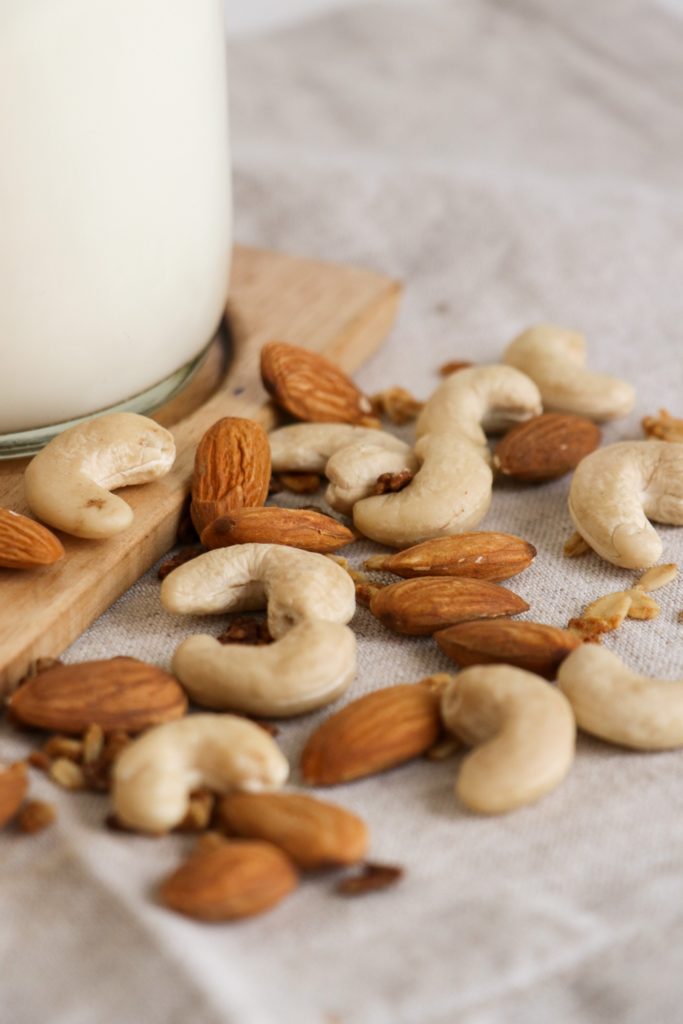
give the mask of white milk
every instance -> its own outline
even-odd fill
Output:
[[[208,343],[220,319],[226,298],[231,242],[230,187],[225,50],[221,0],[0,0],[0,433],[33,428],[79,416],[125,400],[159,382],[184,365]]]

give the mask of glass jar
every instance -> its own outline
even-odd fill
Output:
[[[231,248],[231,211],[226,69],[222,0],[0,0],[0,450],[6,456],[34,448],[67,422],[114,406],[146,411],[168,397],[193,370],[219,324],[226,302]]]

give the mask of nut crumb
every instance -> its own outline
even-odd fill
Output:
[[[312,473],[279,473],[272,478],[278,481],[282,489],[291,491],[298,494],[309,494],[317,492],[322,484],[322,479],[318,474]]]
[[[52,762],[50,757],[42,750],[38,750],[30,753],[26,759],[27,763],[32,767],[44,772],[48,772]]]
[[[78,763],[81,759],[83,751],[83,744],[81,740],[59,734],[53,736],[44,744],[42,749],[44,754],[52,760],[60,758],[65,758]]]
[[[364,583],[356,583],[356,599],[358,603],[367,607],[369,606],[373,595],[381,589],[377,584]]]
[[[635,588],[649,592],[656,590],[666,585],[676,579],[678,572],[678,566],[674,563],[661,565],[655,566],[645,572],[638,581]]]
[[[80,790],[85,788],[86,781],[81,767],[73,761],[65,757],[59,757],[51,763],[48,773],[52,780],[63,788],[70,790]]]
[[[192,545],[183,549],[163,562],[159,567],[157,574],[159,580],[163,580],[178,567],[194,559],[207,550],[201,545]]]
[[[335,887],[335,891],[341,895],[348,896],[355,896],[383,890],[397,884],[405,874],[402,867],[368,862],[363,865],[359,873],[347,875],[339,881]]]
[[[97,724],[92,724],[85,732],[83,736],[83,753],[82,760],[83,764],[92,764],[100,758],[104,748],[104,734],[102,728]]]
[[[425,403],[416,399],[406,388],[396,386],[378,393],[371,397],[373,411],[379,416],[384,416],[396,425],[404,425],[417,418]]]
[[[215,803],[215,795],[207,789],[203,789],[190,794],[188,808],[185,816],[175,830],[179,832],[203,832],[210,825]]]
[[[563,545],[563,553],[565,557],[570,558],[579,557],[587,553],[591,550],[589,546],[583,538],[578,532],[574,532]]]
[[[380,495],[388,493],[396,493],[402,490],[410,484],[415,475],[411,470],[405,469],[396,473],[383,473],[378,477],[373,489],[373,495]]]
[[[247,616],[237,616],[217,638],[218,642],[222,644],[244,644],[260,646],[272,643],[273,639],[270,633],[265,619]]]
[[[629,592],[632,599],[628,614],[628,618],[639,620],[651,620],[658,617],[661,609],[657,602],[645,592],[637,588]]]
[[[441,376],[448,376],[459,371],[470,367],[475,364],[470,361],[457,360],[453,361],[449,361],[440,366],[438,371]]]
[[[51,825],[56,819],[56,812],[52,804],[38,800],[30,800],[24,804],[18,817],[18,825],[21,832],[28,834],[33,834],[43,830]]]
[[[660,409],[658,417],[648,416],[644,417],[641,422],[643,430],[647,437],[675,443],[678,442],[683,442],[683,419],[677,418],[670,415],[666,409]]]

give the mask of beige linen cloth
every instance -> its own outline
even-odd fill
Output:
[[[398,383],[425,397],[438,382],[436,367],[449,358],[495,361],[507,341],[527,324],[546,319],[585,330],[594,367],[627,377],[639,388],[635,414],[605,430],[605,441],[640,436],[638,419],[663,405],[683,415],[683,22],[672,6],[639,0],[576,0],[571,4],[526,0],[424,1],[419,4],[373,5],[231,46],[231,74],[238,237],[246,242],[375,267],[401,277],[407,286],[399,323],[385,347],[357,376],[369,392]],[[636,1024],[679,1022],[683,992],[683,753],[636,755],[581,737],[575,767],[560,789],[537,805],[504,817],[483,820],[465,812],[452,796],[457,760],[416,763],[328,794],[368,819],[374,859],[405,865],[405,880],[392,891],[351,901],[334,895],[329,877],[305,878],[299,891],[267,916],[236,925],[200,926],[156,907],[153,888],[189,845],[183,836],[157,841],[103,831],[106,800],[93,794],[64,795],[38,776],[32,792],[58,803],[58,825],[34,839],[3,834],[1,847],[0,1020],[5,1024],[102,1024],[143,1020],[150,1024]],[[538,546],[538,559],[510,585],[530,602],[532,618],[563,625],[585,602],[635,579],[591,556],[570,562],[561,557],[562,542],[570,532],[564,480],[539,488],[499,487],[482,527],[517,532]],[[206,622],[177,622],[161,610],[154,572],[141,580],[68,651],[70,660],[130,654],[167,664],[178,641]],[[351,696],[449,667],[430,639],[395,639],[360,608],[354,624],[360,640],[359,674]],[[657,593],[663,611],[655,623],[627,622],[608,643],[637,668],[672,678],[683,676],[682,582]],[[321,713],[283,726],[281,738],[297,784],[297,754]],[[663,529],[666,560],[683,562],[683,530]],[[24,754],[26,742],[5,730],[0,737],[2,759]],[[351,553],[357,563],[374,548],[359,544]]]

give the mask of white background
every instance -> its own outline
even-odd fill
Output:
[[[233,35],[282,25],[302,17],[311,16],[330,10],[357,5],[362,0],[225,0],[226,23],[229,34]],[[391,2],[415,2],[415,0],[391,0]]]

